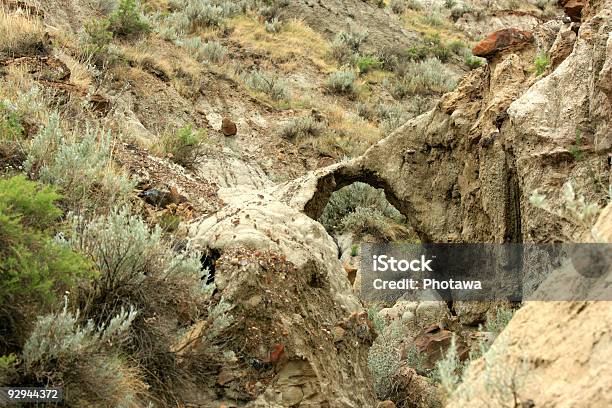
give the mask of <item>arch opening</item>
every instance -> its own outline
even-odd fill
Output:
[[[335,171],[319,178],[317,182],[317,187],[313,195],[304,207],[305,214],[312,218],[321,222],[332,235],[338,231],[334,229],[334,224],[344,215],[355,214],[355,209],[359,207],[359,203],[366,204],[360,207],[376,211],[370,211],[371,215],[378,216],[378,221],[387,221],[391,229],[388,234],[379,234],[379,238],[388,241],[394,241],[399,236],[412,241],[431,242],[429,236],[423,231],[415,217],[415,212],[410,203],[400,200],[391,187],[385,180],[370,172],[356,171],[350,167],[340,167]],[[351,219],[345,220],[344,224],[348,229],[350,221],[359,222],[358,218],[367,216],[367,211],[359,210],[359,214],[353,215]],[[330,205],[343,207],[346,214],[335,215],[332,213],[342,208],[330,208]],[[367,228],[368,224],[362,227]],[[375,228],[375,224],[370,226]]]

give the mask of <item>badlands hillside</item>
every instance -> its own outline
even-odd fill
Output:
[[[363,243],[612,243],[612,0],[0,0],[0,387],[61,387],[64,401],[47,406],[88,407],[294,407],[309,408],[412,407],[611,407],[612,395],[612,303],[588,300],[588,284],[574,301],[474,302],[451,300],[372,302],[362,297],[360,262]],[[609,273],[596,282],[609,293]]]

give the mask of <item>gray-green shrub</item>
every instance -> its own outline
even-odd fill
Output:
[[[159,225],[151,229],[140,217],[130,214],[130,208],[124,207],[89,220],[79,217],[72,218],[72,234],[65,239],[65,244],[85,255],[92,261],[99,271],[98,277],[82,283],[74,295],[76,304],[85,319],[92,320],[97,326],[110,324],[112,318],[122,310],[132,306],[140,312],[129,328],[131,340],[120,348],[144,369],[144,378],[159,395],[171,393],[172,384],[187,375],[176,363],[176,357],[172,350],[180,325],[196,320],[206,308],[214,286],[208,284],[208,271],[202,269],[200,252],[186,248],[178,253],[165,238]]]
[[[401,77],[393,81],[387,81],[385,84],[395,99],[402,99],[409,95],[420,94],[424,95],[431,94],[441,94],[453,90],[456,86],[456,82],[455,75],[436,58],[430,58],[421,62],[407,62],[403,65],[402,70]]]
[[[408,232],[405,222],[405,217],[386,200],[383,190],[374,188],[364,183],[356,182],[333,193],[319,220],[329,233],[353,233],[359,236],[369,234],[384,240],[392,240],[406,237]]]
[[[281,31],[282,25],[282,24],[277,17],[275,17],[271,20],[267,21],[266,20],[264,24],[266,32],[271,33],[277,33]]]
[[[326,88],[330,91],[334,93],[347,95],[352,96],[356,94],[358,89],[356,83],[356,74],[352,71],[338,71],[330,74],[328,77],[326,84]]]
[[[294,141],[308,137],[316,137],[320,135],[325,131],[325,126],[321,123],[309,116],[293,119],[282,125],[279,131],[279,135],[287,140]]]
[[[285,82],[274,76],[263,71],[258,70],[251,73],[246,79],[246,84],[253,90],[267,94],[270,98],[276,101],[283,101],[287,102],[291,100],[291,93]]]
[[[401,342],[405,335],[402,327],[400,323],[395,323],[383,329],[370,348],[368,355],[368,368],[373,377],[374,383],[374,389],[378,398],[383,400],[392,395],[393,389],[393,384],[392,380],[401,365],[400,346]]]
[[[126,359],[120,355],[118,345],[129,341],[128,329],[138,314],[134,309],[122,309],[109,320],[108,324],[98,325],[90,320],[81,325],[79,315],[69,312],[66,304],[62,312],[39,317],[21,353],[23,378],[37,383],[64,387],[66,402],[71,406],[119,406],[130,407],[141,406],[148,395],[147,387],[135,366],[130,366]]]
[[[114,169],[111,157],[111,137],[109,132],[87,127],[83,133],[71,141],[65,136],[60,124],[59,114],[55,113],[50,116],[48,123],[33,139],[28,149],[27,159],[24,165],[24,169],[44,182],[59,186],[64,196],[64,200],[70,204],[72,208],[84,208],[104,207],[111,203],[118,204],[127,200],[135,185],[125,174]]]
[[[225,58],[228,52],[227,48],[217,41],[213,41],[203,42],[200,37],[193,37],[178,41],[178,44],[189,50],[195,59],[201,62],[206,62],[219,63]]]

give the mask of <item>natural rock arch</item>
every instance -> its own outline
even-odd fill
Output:
[[[406,217],[407,221],[411,224],[422,242],[431,242],[430,236],[420,229],[414,219],[414,212],[410,201],[401,200],[395,193],[394,189],[386,179],[375,172],[365,169],[360,166],[358,160],[336,168],[332,171],[318,179],[316,188],[313,192],[312,196],[305,204],[303,209],[304,213],[315,220],[320,218],[332,194],[336,191],[357,182],[361,182],[384,191],[387,201]]]

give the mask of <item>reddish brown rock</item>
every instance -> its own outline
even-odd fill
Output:
[[[235,136],[237,133],[237,128],[236,124],[230,119],[228,118],[224,118],[223,117],[221,130],[225,136]]]
[[[481,57],[491,57],[499,52],[507,49],[516,46],[528,43],[533,40],[533,34],[530,32],[524,31],[514,28],[507,28],[496,31],[487,37],[479,42],[473,49],[473,55]]]
[[[570,17],[572,21],[576,22],[581,21],[582,12],[583,8],[587,5],[587,0],[559,0],[559,5],[563,7],[566,15]]]

